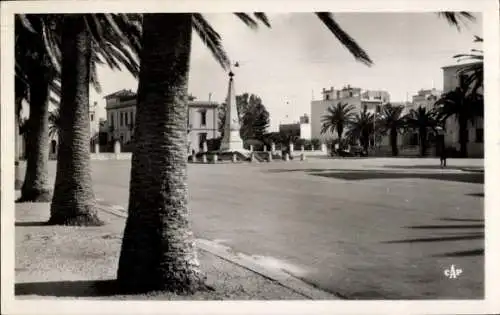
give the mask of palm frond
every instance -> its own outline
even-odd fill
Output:
[[[202,41],[207,47],[210,51],[216,60],[222,67],[224,70],[228,70],[231,64],[229,59],[222,45],[222,41],[220,36],[207,21],[202,14],[198,13],[193,13],[193,26]]]
[[[37,33],[34,28],[31,21],[30,21],[28,16],[25,14],[16,14],[16,16],[15,16],[22,24],[27,30],[33,33]]]
[[[271,27],[270,21],[268,19],[265,13],[261,12],[254,12],[254,16],[259,20],[265,25],[268,27]]]
[[[258,23],[248,14],[247,13],[235,12],[234,14],[245,24],[249,27],[253,29],[257,29],[258,27]]]
[[[369,66],[373,65],[373,62],[368,55],[365,50],[362,49],[351,36],[344,31],[335,20],[332,13],[326,12],[315,12],[318,17],[324,24],[337,38],[351,53],[355,59]]]
[[[475,16],[468,12],[463,11],[457,12],[446,11],[442,12],[439,12],[438,15],[444,18],[450,25],[455,26],[460,32],[462,25],[466,25],[470,21],[474,21],[476,20]]]

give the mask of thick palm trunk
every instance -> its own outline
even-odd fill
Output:
[[[74,225],[97,225],[102,224],[97,216],[96,202],[92,186],[90,163],[90,151],[89,92],[89,77],[90,43],[88,34],[86,30],[83,15],[72,14],[64,16],[64,25],[62,37],[62,65],[61,88],[62,92],[60,109],[61,125],[57,158],[57,168],[56,179],[49,223],[53,224]]]
[[[399,150],[398,151],[397,140],[397,129],[393,128],[391,128],[390,133],[390,140],[392,152],[392,156],[398,156]]]
[[[118,272],[118,282],[121,288],[127,291],[140,292],[155,290],[165,290],[178,292],[191,293],[204,286],[204,277],[200,270],[193,236],[188,218],[187,172],[187,105],[186,101],[192,26],[191,14],[148,14],[144,16],[143,39],[138,95],[135,143],[132,162],[128,216],[124,233]]]
[[[460,117],[459,120],[459,135],[460,153],[460,157],[465,158],[466,158],[468,154],[467,149],[467,141],[468,135],[467,120],[463,118],[465,117]]]
[[[369,142],[370,137],[369,133],[365,132],[364,132],[361,139],[362,139],[362,145],[364,150],[367,151],[368,151],[369,144],[370,140]]]
[[[45,73],[46,69],[40,68],[32,69],[28,75],[28,79],[30,82],[30,102],[29,106],[30,114],[27,122],[26,153],[26,171],[24,181],[21,190],[21,195],[20,202],[48,202],[51,198],[51,190],[48,184],[48,165],[49,149],[48,145],[49,139],[49,125],[48,118],[49,114],[48,107],[49,82]]]

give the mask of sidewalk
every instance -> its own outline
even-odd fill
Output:
[[[303,294],[317,290],[311,287],[304,290],[293,290],[293,285],[287,287],[286,282],[279,278],[279,272],[272,271],[264,277],[259,270],[255,272],[241,266],[241,261],[231,261],[221,258],[225,255],[220,248],[208,251],[212,247],[201,241],[198,253],[201,266],[207,277],[207,283],[213,290],[197,293],[191,296],[182,296],[170,293],[159,293],[139,295],[118,295],[101,290],[115,278],[119,256],[121,241],[125,220],[107,211],[100,211],[99,216],[107,224],[100,227],[71,227],[42,225],[49,218],[49,203],[25,203],[16,205],[15,250],[15,293],[18,298],[28,299],[32,298],[57,299],[114,299],[181,300],[291,300],[316,299],[322,294]],[[325,293],[323,298],[336,298]],[[277,279],[272,279],[274,275],[278,275]]]

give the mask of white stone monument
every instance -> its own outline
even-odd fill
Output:
[[[244,149],[242,140],[240,136],[240,128],[238,112],[237,111],[236,96],[234,88],[234,73],[230,70],[229,76],[228,93],[226,101],[226,117],[225,121],[224,134],[220,147],[220,151],[225,152],[240,152],[248,156],[249,151]]]

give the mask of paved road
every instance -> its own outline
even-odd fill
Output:
[[[253,255],[264,264],[277,266],[319,287],[352,299],[483,298],[483,253],[484,244],[483,187],[483,174],[453,170],[455,166],[479,167],[483,160],[449,160],[450,170],[441,170],[435,166],[440,162],[433,159],[382,159],[337,160],[312,158],[304,162],[282,162],[255,164],[190,165],[188,170],[193,229],[198,237],[219,241],[241,252]],[[113,204],[127,207],[130,161],[92,161],[94,186],[97,197]],[[453,264],[464,271],[457,279],[447,279],[443,272]],[[56,166],[50,165],[53,173]]]

